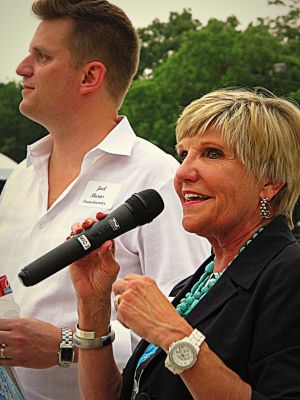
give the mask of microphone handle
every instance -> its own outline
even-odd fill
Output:
[[[45,254],[25,267],[20,271],[18,276],[24,286],[31,286],[36,284],[62,269],[66,266],[79,259],[89,252],[87,249],[86,253],[83,248],[75,236],[69,240],[56,247],[56,248]]]
[[[25,267],[21,270],[18,276],[24,286],[31,286],[36,284],[43,280],[98,248],[104,242],[115,238],[123,233],[128,231],[136,227],[137,223],[133,215],[131,206],[125,203],[103,219],[97,222],[90,228],[76,235],[42,256]]]

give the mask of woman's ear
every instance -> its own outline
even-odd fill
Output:
[[[272,183],[268,180],[267,179],[261,191],[261,198],[268,198],[269,201],[271,201],[279,192],[285,184],[281,182]]]
[[[106,67],[101,62],[97,61],[91,61],[84,66],[82,74],[81,86],[80,90],[81,94],[86,94],[94,92],[100,87],[103,82],[104,77],[106,73]]]

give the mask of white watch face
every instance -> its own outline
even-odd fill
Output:
[[[185,342],[186,343],[180,342],[176,342],[178,343],[175,343],[170,352],[169,356],[171,363],[173,363],[176,367],[180,368],[184,368],[193,366],[197,358],[197,354],[196,350],[192,344]]]

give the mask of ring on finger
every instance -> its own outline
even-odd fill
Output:
[[[121,301],[121,296],[122,298],[121,294],[117,294],[114,299],[114,307],[116,311],[117,311]]]
[[[1,344],[0,351],[0,359],[6,359],[5,350],[6,344]]]

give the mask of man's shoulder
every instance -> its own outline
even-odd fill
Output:
[[[26,161],[27,160],[24,160],[17,165],[9,176],[5,184],[1,194],[1,200],[3,205],[3,198],[11,198],[11,194],[15,194],[17,189],[17,191],[22,192],[24,187],[26,186],[27,187],[32,180],[31,176],[32,170],[31,168],[27,168]]]
[[[21,180],[24,178],[24,174],[28,171],[26,161],[26,159],[17,164],[16,166],[13,170],[9,176],[7,180],[6,185],[8,185],[11,183],[9,182],[15,181],[19,179]]]
[[[133,149],[132,155],[136,157],[143,157],[144,160],[152,161],[150,165],[152,167],[159,163],[162,165],[168,166],[172,169],[178,169],[179,163],[174,156],[166,152],[156,145],[141,137],[136,137],[136,140]]]
[[[164,191],[169,192],[173,185],[173,181],[177,168],[178,170],[179,165],[178,161],[171,155],[165,152],[153,144],[142,138],[137,138],[135,142],[130,155],[127,160],[123,165],[125,170],[130,171],[130,180],[135,182],[135,185],[143,187],[152,187],[156,189],[161,189],[165,187]]]

